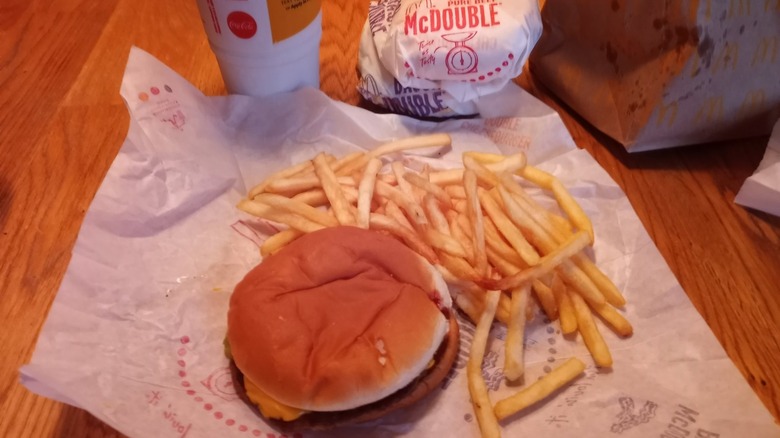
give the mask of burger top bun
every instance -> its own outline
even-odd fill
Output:
[[[393,238],[377,232],[351,227],[335,227],[304,235],[253,269],[236,287],[230,300],[227,335],[234,361],[243,374],[264,392],[281,403],[301,409],[315,411],[334,411],[347,410],[379,400],[406,386],[426,369],[447,333],[449,324],[439,307],[450,307],[450,298],[446,285],[436,270],[421,257]]]

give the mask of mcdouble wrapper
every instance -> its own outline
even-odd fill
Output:
[[[371,2],[360,45],[359,66],[362,78],[359,87],[361,94],[367,99],[394,112],[420,117],[443,117],[476,113],[475,101],[483,96],[501,91],[514,77],[519,75],[534,45],[541,35],[542,27],[538,5],[535,0],[520,0],[509,2],[474,0],[388,0]]]

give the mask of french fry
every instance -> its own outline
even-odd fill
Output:
[[[439,258],[431,247],[418,235],[389,217],[373,213],[370,215],[369,228],[386,231],[398,237],[412,249],[434,265],[439,264]]]
[[[497,402],[494,408],[495,415],[499,420],[503,420],[543,400],[559,389],[565,386],[585,371],[585,363],[576,358],[570,358],[561,365],[529,386],[507,398],[501,400]]]
[[[297,194],[291,198],[309,205],[313,207],[320,207],[328,205],[329,201],[324,191],[320,187],[303,192]],[[342,190],[348,202],[352,204],[356,203],[358,198],[358,191],[356,188],[347,186],[342,186]]]
[[[355,152],[344,156],[331,164],[331,167],[337,176],[348,176],[361,168],[353,169],[353,163],[359,162],[363,162],[363,157],[366,155],[365,152]]]
[[[498,187],[498,191],[503,201],[509,217],[518,227],[522,228],[534,245],[544,253],[552,252],[557,244],[566,240],[563,234],[557,231],[536,208],[521,195],[522,188],[509,178],[502,178],[502,184]],[[576,267],[571,267],[571,262],[566,262],[564,269],[567,273],[566,278],[575,286],[581,294],[595,304],[601,302],[603,298],[615,305],[621,306],[625,303],[625,299],[610,280],[605,276],[582,254],[575,254],[572,258]],[[587,276],[589,280],[585,280],[583,276]]]
[[[620,336],[625,337],[631,336],[633,333],[633,328],[629,321],[608,303],[596,306],[591,306],[592,310],[601,317],[614,332]]]
[[[594,241],[594,233],[591,221],[570,193],[561,182],[555,179],[550,188],[560,206],[567,214],[577,229],[583,230],[587,232],[591,241],[592,245]]]
[[[457,184],[461,182],[463,177],[464,169],[449,169],[447,170],[438,171],[432,172],[429,176],[429,181],[434,184],[441,186],[445,186],[450,185]]]
[[[465,293],[459,293],[455,298],[455,303],[457,304],[458,308],[462,310],[475,325],[479,322],[480,317],[484,304],[477,302],[472,295]]]
[[[467,217],[470,223],[470,232],[472,239],[472,244],[476,261],[476,269],[483,276],[487,274],[488,269],[484,226],[484,220],[478,192],[477,177],[475,173],[470,170],[466,170],[463,175],[463,186],[466,193],[467,207]]]
[[[482,364],[491,326],[495,315],[496,309],[501,292],[497,290],[487,291],[484,309],[477,325],[473,338],[467,369],[468,386],[472,403],[482,435],[487,438],[500,437],[500,427],[490,401],[486,384],[482,375]]]
[[[363,175],[358,188],[358,208],[357,226],[361,228],[368,229],[371,204],[373,197],[377,173],[383,164],[378,158],[371,158],[365,168]]]
[[[445,191],[451,198],[462,199],[467,199],[466,191],[464,187],[460,185],[448,185],[443,187]]]
[[[436,134],[422,135],[403,139],[384,144],[369,152],[368,155],[372,157],[377,157],[397,152],[414,149],[441,147],[447,147],[451,146],[451,137],[447,134],[441,132]]]
[[[404,193],[400,190],[381,181],[377,180],[375,188],[375,194],[393,201],[409,216],[410,221],[415,228],[416,229],[428,223],[424,212],[421,206],[410,196]]]
[[[540,259],[538,264],[533,266],[514,275],[506,277],[500,280],[495,280],[487,279],[482,281],[484,287],[488,289],[493,289],[506,290],[518,287],[526,283],[530,283],[536,279],[551,272],[574,254],[582,250],[582,248],[588,244],[588,236],[584,231],[579,231],[565,243],[554,251],[546,255]]]
[[[322,187],[333,209],[337,219],[341,225],[356,225],[355,218],[350,209],[350,204],[346,199],[338,179],[329,165],[325,160],[323,154],[318,154],[313,161],[316,175],[320,179]],[[352,178],[349,179],[354,182]]]
[[[591,354],[597,366],[602,367],[611,367],[613,362],[610,351],[596,325],[590,310],[582,297],[575,293],[567,292],[572,302],[577,321],[578,330],[582,336],[584,342]]]
[[[502,174],[513,174],[518,172],[525,167],[527,163],[526,156],[524,153],[520,152],[512,155],[503,156],[501,160],[494,163],[486,163],[485,167],[495,174],[501,175]]]
[[[491,188],[499,184],[500,181],[498,176],[489,170],[483,165],[469,156],[464,154],[463,159],[464,167],[468,170],[470,170],[476,174],[478,181],[482,183],[482,185],[488,188]]]
[[[427,193],[432,195],[447,208],[452,208],[452,199],[443,188],[432,183],[419,175],[407,171],[403,176],[407,183],[412,185],[422,190]]]
[[[448,210],[446,215],[451,235],[460,242],[467,254],[466,260],[473,266],[476,266],[476,259],[475,250],[470,236],[467,231],[462,228],[458,220],[459,214],[453,210]]]
[[[587,216],[579,205],[561,183],[552,175],[530,165],[526,165],[517,172],[522,177],[538,186],[551,191],[559,204],[575,225],[576,228],[587,232],[592,244],[594,236],[592,225]],[[504,157],[500,155],[484,153],[469,152],[464,154],[479,163],[486,164],[500,162]]]
[[[583,254],[577,254],[572,259],[575,265],[588,276],[605,298],[607,302],[617,307],[623,307],[626,303],[626,299],[613,282],[590,260]]]
[[[521,208],[542,230],[541,234],[545,234],[553,241],[560,243],[570,236],[571,231],[565,219],[545,211],[529,197],[519,185],[510,178],[502,178],[502,186],[513,194],[517,207]],[[579,254],[573,257],[574,262],[591,280],[601,292],[609,303],[617,307],[622,307],[626,302],[625,298],[611,280],[605,275],[583,254]],[[556,218],[562,220],[567,225],[556,224]]]
[[[524,371],[524,338],[526,319],[526,312],[528,305],[528,300],[530,289],[530,284],[511,291],[511,306],[509,314],[509,321],[505,343],[505,355],[504,374],[507,379],[511,381],[517,381],[522,378]]]
[[[265,257],[274,253],[304,234],[304,233],[298,230],[290,228],[276,233],[268,238],[261,244],[260,249],[261,255]]]
[[[598,288],[587,275],[578,268],[574,263],[569,260],[564,260],[556,270],[564,279],[569,286],[589,302],[594,305],[600,305],[606,302],[605,297]]]
[[[291,198],[297,201],[302,202],[313,207],[320,207],[328,205],[328,200],[326,195],[324,191],[320,188],[316,188],[314,189],[308,190],[297,194]]]
[[[542,309],[549,320],[553,321],[558,319],[558,306],[554,295],[551,288],[539,280],[534,280],[532,283],[532,289]]]
[[[569,334],[574,333],[577,329],[577,320],[572,301],[566,289],[565,284],[559,275],[555,275],[552,282],[551,289],[557,303],[560,327],[563,334]]]
[[[521,268],[529,266],[512,247],[507,243],[491,220],[489,216],[485,217],[483,222],[487,247],[492,249],[505,260],[509,262],[513,265]]]
[[[548,235],[520,206],[516,200],[503,185],[497,186],[496,192],[490,191],[491,195],[500,200],[508,217],[522,233],[529,243],[530,243],[544,254],[549,253],[556,246],[555,240]]]
[[[379,173],[377,176],[377,180],[381,181],[387,184],[392,186],[396,185],[397,181],[393,173]],[[560,218],[565,221],[567,225],[569,225],[568,221],[564,220],[566,219]]]
[[[327,227],[336,227],[339,223],[325,212],[300,201],[279,195],[268,193],[263,193],[254,197],[253,202],[257,202],[292,213],[297,214],[304,218]]]
[[[386,215],[393,219],[403,226],[407,228],[411,231],[415,230],[411,223],[407,219],[403,212],[397,204],[389,199],[385,205],[385,209]]]
[[[538,254],[535,250],[507,216],[497,202],[486,191],[482,190],[479,194],[479,198],[482,206],[487,214],[492,220],[496,227],[520,256],[526,264],[531,265],[538,264],[540,259]],[[509,289],[507,288],[498,288],[501,289]]]
[[[396,179],[397,188],[402,192],[415,201],[419,201],[419,200],[416,194],[413,190],[411,184],[403,177],[407,173],[403,165],[400,161],[395,161],[391,163],[391,169]]]
[[[279,171],[272,174],[261,183],[253,187],[249,192],[247,198],[252,199],[257,195],[265,191],[266,187],[276,180],[287,178],[308,170],[313,170],[313,166],[312,161],[308,160]]]
[[[438,231],[449,236],[452,232],[446,217],[439,207],[437,199],[432,194],[426,194],[423,200],[423,208],[430,224]]]
[[[317,175],[305,175],[300,177],[295,176],[285,179],[281,179],[273,181],[265,188],[265,191],[273,193],[282,194],[290,196],[296,195],[302,192],[317,188],[321,188],[322,184]],[[335,177],[338,184],[354,187],[356,186],[354,179],[349,176],[345,176]]]
[[[448,269],[451,273],[461,280],[472,281],[477,281],[480,277],[476,270],[463,258],[453,256],[443,251],[439,256],[442,265]]]
[[[296,214],[280,211],[268,205],[246,199],[239,201],[237,207],[240,209],[252,215],[268,220],[285,224],[302,232],[307,233],[313,232],[325,228],[323,225],[304,218]]]
[[[457,240],[446,234],[429,227],[426,227],[422,232],[425,239],[431,246],[453,256],[463,258],[467,258],[467,253],[461,244]]]

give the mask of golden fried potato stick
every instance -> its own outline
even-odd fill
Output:
[[[413,189],[411,185],[404,177],[407,172],[403,165],[400,161],[393,161],[391,164],[391,169],[396,179],[397,188],[411,199],[415,200],[415,202],[419,202],[418,196]]]
[[[557,303],[559,315],[559,321],[562,333],[565,334],[569,334],[574,333],[577,329],[577,318],[574,310],[573,303],[566,289],[565,284],[560,276],[556,274],[553,278],[551,289]]]
[[[613,331],[620,336],[625,337],[631,336],[633,333],[633,328],[629,321],[613,307],[607,303],[600,305],[591,305],[592,310],[602,318]]]
[[[576,317],[578,330],[582,336],[584,342],[591,354],[597,366],[602,367],[611,367],[613,362],[610,351],[596,325],[591,312],[587,304],[582,297],[575,293],[567,291],[567,294],[571,299]]]
[[[386,143],[366,153],[360,157],[348,163],[340,170],[340,174],[349,175],[358,170],[362,169],[371,158],[377,158],[391,153],[414,149],[438,147],[447,147],[451,146],[451,139],[449,135],[441,133],[439,134],[433,134],[410,137],[399,140]]]
[[[439,264],[439,258],[431,247],[416,233],[401,225],[393,219],[387,216],[380,215],[376,213],[371,213],[369,224],[370,229],[382,230],[394,235],[402,240],[408,246],[427,260],[434,265]]]
[[[498,302],[501,292],[496,290],[486,292],[485,306],[476,328],[472,341],[471,350],[467,367],[467,380],[472,403],[483,438],[500,437],[500,427],[490,401],[486,384],[482,375],[482,365],[491,326],[495,315]]]
[[[319,153],[313,160],[316,175],[320,179],[322,187],[338,220],[341,225],[356,225],[355,217],[350,208],[351,204],[347,200],[336,176],[330,166],[326,161],[322,153]],[[349,178],[353,183],[355,179]]]
[[[452,198],[461,199],[467,199],[467,195],[464,187],[460,185],[449,185],[443,186],[445,192],[449,195],[452,200]]]
[[[539,263],[514,275],[503,278],[499,280],[487,279],[477,283],[481,286],[487,289],[507,290],[512,289],[533,281],[551,272],[574,254],[582,250],[588,243],[588,237],[586,233],[582,231],[578,231],[572,238],[552,252],[539,259]]]
[[[319,207],[329,205],[328,199],[324,191],[320,187],[303,192],[301,192],[291,198],[309,205],[313,207]],[[346,186],[342,186],[342,190],[348,202],[355,204],[358,199],[358,190],[354,187]]]
[[[452,232],[451,228],[443,212],[439,207],[437,199],[432,194],[428,193],[423,197],[423,208],[430,224],[438,231],[449,236]]]
[[[520,268],[524,268],[529,266],[511,246],[504,239],[489,216],[485,216],[483,222],[486,240],[486,244],[487,248],[491,249],[503,259]]]
[[[491,188],[499,184],[500,181],[499,176],[490,171],[483,165],[464,153],[463,162],[465,168],[474,172],[477,177],[478,182],[482,183],[483,186],[487,188]]]
[[[338,221],[333,218],[325,212],[300,201],[271,193],[262,193],[254,197],[251,202],[258,202],[272,207],[278,209],[293,213],[311,221],[318,223],[326,227],[334,227],[339,225]]]
[[[499,420],[505,419],[545,399],[558,389],[562,388],[584,372],[585,368],[585,363],[576,358],[571,358],[558,367],[529,386],[507,398],[497,402],[494,408],[494,413]]]
[[[293,196],[306,191],[322,187],[322,183],[320,179],[317,175],[306,175],[302,176],[294,176],[289,178],[272,181],[264,190],[268,192]],[[337,177],[334,175],[337,183],[346,186],[356,187],[355,180],[350,176],[341,176]]]
[[[445,186],[449,185],[460,184],[462,180],[463,176],[464,169],[450,169],[444,170],[431,172],[429,176],[429,181],[434,184],[441,186]]]
[[[510,217],[514,220],[521,216],[526,216],[533,226],[531,230],[542,242],[536,246],[542,248],[543,252],[566,240],[570,235],[552,222],[551,218],[557,216],[551,215],[534,201],[524,191],[511,177],[504,177],[499,190],[507,208],[510,212]],[[586,274],[609,303],[618,307],[625,305],[626,301],[622,294],[610,279],[605,275],[583,254],[577,254],[572,259],[576,266]]]
[[[260,247],[260,252],[263,257],[265,257],[274,253],[281,249],[285,246],[299,237],[306,234],[298,230],[290,228],[276,233],[265,240]]]
[[[487,214],[500,232],[520,256],[527,265],[536,265],[540,259],[538,254],[515,225],[507,216],[502,208],[490,194],[486,191],[480,189],[479,198],[482,206]],[[497,288],[500,289],[510,289],[508,288]]]
[[[476,269],[483,276],[487,275],[488,266],[487,261],[484,220],[479,197],[476,174],[470,170],[466,170],[463,174],[463,186],[466,193],[467,207],[467,217],[470,223],[469,231],[471,235],[476,261]]]
[[[463,258],[451,255],[445,252],[442,252],[438,254],[442,265],[456,277],[461,280],[474,282],[480,279],[480,276],[474,268]]]
[[[448,210],[445,215],[447,219],[451,235],[460,242],[467,254],[466,260],[473,266],[476,266],[476,255],[472,240],[469,234],[461,226],[458,220],[459,214],[453,210]]]
[[[484,304],[476,301],[472,295],[465,293],[459,293],[455,298],[455,302],[459,309],[461,309],[466,315],[475,325],[478,323],[483,310]]]
[[[526,313],[528,306],[528,301],[530,290],[530,284],[511,290],[511,305],[509,315],[509,322],[507,325],[507,333],[505,341],[505,352],[504,375],[510,381],[517,381],[521,379],[524,373],[524,336],[527,317]]]
[[[407,228],[411,231],[415,231],[415,229],[404,214],[400,207],[396,203],[391,200],[387,200],[387,202],[385,205],[385,209],[386,215],[393,219],[403,226]]]
[[[587,232],[592,244],[594,240],[594,235],[592,225],[588,217],[577,202],[559,181],[557,178],[550,174],[527,164],[516,173],[529,181],[542,188],[551,191],[559,204],[569,217],[577,229],[583,230]],[[504,159],[504,156],[495,154],[472,152],[468,152],[464,154],[481,164],[497,163]]]
[[[266,187],[276,180],[284,179],[303,172],[313,170],[313,165],[310,159],[282,170],[276,172],[272,174],[262,182],[251,189],[248,194],[247,198],[252,199],[257,195],[265,191]]]
[[[375,189],[375,195],[391,200],[397,204],[408,216],[413,226],[417,229],[428,224],[425,214],[421,206],[416,203],[414,199],[397,188],[378,180],[377,179]]]
[[[238,203],[237,208],[250,214],[261,218],[287,225],[305,233],[310,233],[326,227],[296,214],[277,210],[269,205],[244,199]]]
[[[378,159],[372,157],[369,161],[364,170],[363,175],[358,187],[358,204],[357,208],[358,212],[357,222],[357,226],[361,228],[368,229],[369,225],[369,218],[371,210],[371,202],[373,198],[377,173],[382,166],[382,162]]]
[[[353,163],[359,162],[363,162],[363,157],[367,154],[364,152],[353,152],[339,159],[333,163],[329,163],[334,172],[338,176],[349,176],[358,171],[364,166],[356,169],[353,167]]]
[[[532,289],[542,309],[549,320],[552,321],[558,319],[558,307],[553,293],[550,287],[549,287],[540,280],[534,280],[532,283]]]
[[[432,195],[448,209],[452,208],[452,199],[443,188],[432,183],[423,177],[419,175],[409,172],[403,174],[403,178],[410,184],[422,190],[427,193]]]
[[[461,243],[449,235],[443,233],[429,227],[427,227],[422,230],[422,236],[432,247],[455,257],[463,258],[463,259],[467,258],[467,254]]]
[[[451,146],[451,137],[445,133],[437,133],[435,134],[422,135],[405,138],[381,145],[368,153],[372,157],[377,157],[389,154],[413,149],[417,149],[439,147],[447,147]]]

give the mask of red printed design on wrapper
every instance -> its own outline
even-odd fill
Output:
[[[254,18],[246,12],[238,11],[234,11],[227,15],[227,21],[228,27],[233,34],[242,39],[248,39],[253,37],[257,32],[257,24]]]
[[[204,379],[200,382],[207,390],[194,389],[193,381],[188,377],[191,373],[187,366],[187,357],[191,340],[188,336],[184,336],[179,339],[181,346],[177,348],[174,356],[180,384],[195,403],[215,421],[222,423],[226,428],[242,432],[249,436],[270,438],[275,437],[290,436],[288,435],[277,435],[271,432],[265,432],[248,424],[243,424],[230,416],[230,407],[223,409],[219,406],[224,403],[238,398],[235,390],[232,386],[229,369],[225,367],[219,368],[213,371]],[[185,438],[192,425],[180,423],[168,404],[168,409],[163,414],[179,432],[184,432],[180,437]],[[162,400],[163,396],[159,391],[151,391],[147,396],[147,403],[156,406]],[[300,433],[294,433],[291,438],[304,438]]]

